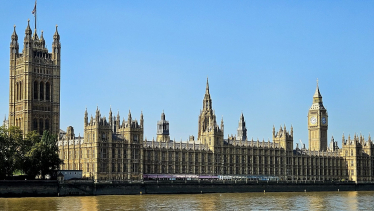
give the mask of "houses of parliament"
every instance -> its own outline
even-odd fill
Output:
[[[106,119],[97,107],[96,113],[90,116],[86,110],[83,117],[84,137],[76,136],[73,127],[69,126],[66,131],[60,130],[60,81],[61,51],[60,36],[56,27],[52,43],[52,53],[46,48],[42,31],[38,37],[36,28],[33,33],[28,23],[25,32],[22,52],[19,51],[18,35],[15,26],[10,43],[9,116],[4,124],[20,127],[25,134],[34,130],[41,134],[45,129],[59,136],[58,144],[60,157],[64,163],[59,167],[63,170],[82,170],[84,177],[99,180],[142,180],[153,175],[161,176],[166,175],[231,176],[247,177],[251,176],[272,177],[282,180],[322,181],[329,180],[346,180],[358,182],[374,181],[374,147],[370,135],[366,140],[362,135],[351,137],[341,136],[342,149],[338,148],[337,142],[332,138],[328,143],[328,113],[324,106],[318,84],[312,99],[312,104],[308,112],[307,122],[308,126],[309,148],[302,146],[293,148],[293,128],[284,126],[278,129],[272,128],[272,141],[248,140],[244,114],[240,116],[236,136],[224,137],[224,121],[217,122],[209,87],[208,79],[198,121],[197,136],[190,136],[188,142],[177,142],[170,139],[169,123],[164,112],[157,124],[157,139],[148,141],[144,137],[144,118],[142,112],[138,122],[130,111],[122,121],[119,114],[113,114],[111,109]]]

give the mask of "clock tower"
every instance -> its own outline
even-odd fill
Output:
[[[322,97],[319,90],[318,83],[318,79],[317,81],[317,85],[315,93],[313,97],[313,103],[308,113],[308,130],[309,150],[312,151],[326,151],[327,149],[327,141],[328,119],[328,115],[327,111],[323,105],[322,98]]]

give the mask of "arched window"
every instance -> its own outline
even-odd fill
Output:
[[[20,99],[18,100],[22,100],[23,99],[22,96],[23,98],[22,93],[22,89],[23,91],[22,86],[22,80],[20,83]]]
[[[37,131],[38,127],[37,119],[34,119],[33,122],[33,130]]]
[[[40,119],[39,122],[39,134],[42,135],[43,135],[43,119]]]
[[[49,130],[49,119],[46,119],[45,122],[45,130]]]
[[[36,80],[34,83],[34,99],[38,99],[38,84]]]
[[[16,97],[15,95],[15,100],[18,101],[19,95],[19,85],[17,81],[15,89],[16,91],[15,90]]]
[[[48,100],[49,102],[50,98],[50,85],[48,81],[46,84],[46,100]]]
[[[40,100],[44,100],[44,83],[42,82],[40,82]]]

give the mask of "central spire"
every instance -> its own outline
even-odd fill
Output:
[[[212,110],[212,102],[209,91],[209,84],[208,79],[207,77],[206,91],[203,102],[203,110]]]
[[[207,77],[206,90],[206,94],[210,95],[209,94],[209,86],[208,77]]]

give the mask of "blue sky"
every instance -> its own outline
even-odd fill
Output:
[[[361,133],[367,137],[374,129],[373,121],[374,89],[374,2],[370,1],[170,1],[54,1],[38,0],[38,31],[43,30],[47,45],[51,50],[52,38],[57,23],[61,39],[62,50],[61,83],[61,128],[65,130],[71,124],[77,133],[83,134],[83,120],[85,107],[93,115],[98,105],[103,115],[108,116],[110,105],[114,113],[120,112],[121,118],[126,117],[130,108],[133,116],[139,119],[142,110],[145,118],[145,136],[149,139],[156,136],[156,125],[163,109],[170,124],[170,138],[187,140],[189,135],[197,135],[199,111],[202,107],[207,76],[210,83],[210,91],[218,121],[223,117],[225,124],[225,136],[236,133],[241,112],[243,112],[247,123],[248,137],[261,140],[271,138],[273,124],[278,129],[280,125],[294,126],[294,143],[298,143],[299,139],[308,144],[307,117],[318,78],[324,103],[329,115],[329,141],[332,134],[341,146],[341,134]],[[8,111],[9,69],[9,44],[14,25],[16,25],[21,49],[28,17],[33,22],[32,10],[35,2],[31,1],[3,1],[0,10],[2,17],[0,23],[0,114],[4,116]]]

